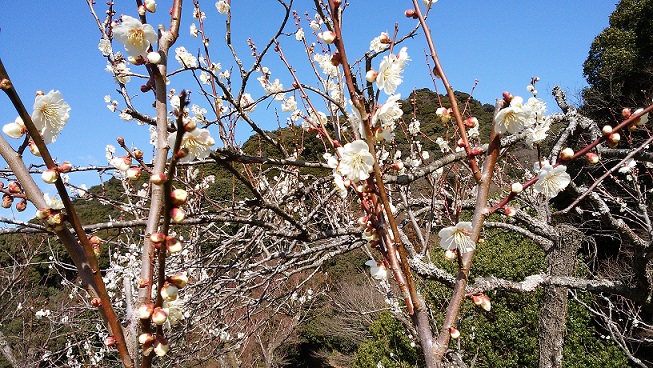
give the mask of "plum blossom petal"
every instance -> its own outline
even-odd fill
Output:
[[[403,73],[405,64],[409,60],[406,48],[402,48],[398,55],[386,55],[381,62],[376,80],[379,90],[383,90],[387,94],[394,94],[398,86],[402,83],[403,79],[400,73]]]
[[[500,110],[495,117],[495,131],[500,134],[503,134],[507,132],[511,134],[516,133],[524,129],[526,122],[530,115],[528,109],[524,107],[522,98],[518,96],[514,96],[510,102],[510,106]]]
[[[570,176],[566,171],[566,166],[560,165],[554,168],[550,165],[545,165],[538,171],[538,181],[532,186],[535,192],[544,194],[548,198],[552,198],[558,195],[560,191],[564,190],[571,181]]]
[[[32,119],[34,124],[41,134],[46,144],[56,141],[56,138],[67,122],[70,116],[70,107],[63,99],[61,92],[53,90],[44,95],[40,94],[36,96],[33,108]]]
[[[475,249],[475,245],[469,235],[472,229],[471,222],[460,222],[453,226],[447,227],[440,230],[438,234],[440,238],[440,245],[446,250],[453,250],[457,249],[461,253],[469,252]]]
[[[215,140],[211,137],[210,132],[206,129],[197,128],[189,132],[184,134],[182,140],[181,147],[189,149],[189,154],[180,161],[191,161],[197,159],[204,159],[208,157],[211,152],[211,146],[215,145]],[[174,144],[175,138],[175,134],[171,134],[168,139],[171,146]]]
[[[125,50],[132,56],[142,56],[146,55],[147,51],[151,44],[156,44],[158,37],[156,32],[152,26],[148,24],[143,24],[137,19],[123,14],[121,23],[113,27],[113,35],[115,40],[125,46]]]
[[[361,140],[357,140],[345,145],[341,152],[341,158],[338,170],[342,175],[355,182],[368,179],[373,168],[374,162],[374,158],[369,151],[369,147],[365,141]]]
[[[380,281],[384,281],[387,280],[388,276],[388,272],[387,268],[382,264],[384,263],[378,263],[374,260],[369,260],[364,264],[370,267],[370,273],[372,277],[373,278]]]

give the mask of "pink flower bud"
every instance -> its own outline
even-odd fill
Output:
[[[475,156],[483,154],[484,152],[482,148],[483,147],[475,146],[477,147],[473,147],[471,151],[471,154]]]
[[[473,128],[477,126],[478,124],[478,119],[475,117],[469,117],[464,121],[464,125],[469,128]]]
[[[151,316],[152,321],[157,325],[161,325],[165,323],[167,319],[167,314],[164,310],[159,307],[156,307],[152,313]]]
[[[628,119],[632,114],[631,109],[629,108],[623,108],[621,112],[622,116],[624,119]]]
[[[365,77],[366,81],[370,82],[371,83],[375,82],[378,76],[378,72],[372,69],[371,69],[367,71]]]
[[[156,174],[152,174],[152,176],[150,178],[150,182],[155,185],[161,185],[165,183],[167,179],[165,174],[163,173],[158,173]]]
[[[419,17],[414,9],[407,9],[404,14],[407,18],[417,19]]]
[[[142,305],[138,307],[137,312],[140,319],[150,319],[152,316],[155,309],[155,305],[151,303],[147,303]]]
[[[154,351],[156,355],[160,357],[165,356],[169,349],[169,347],[168,343],[166,339],[162,337],[157,337],[155,342],[154,345]]]
[[[127,170],[126,175],[129,180],[130,180],[134,181],[139,179],[141,175],[142,171],[140,167],[131,167]]]
[[[510,103],[514,96],[509,92],[508,91],[504,91],[502,94],[502,95],[504,99],[507,103]]]
[[[481,295],[481,301],[480,305],[484,310],[489,312],[491,309],[491,302],[489,298],[485,295]]]
[[[143,333],[141,334],[140,334],[138,339],[139,343],[144,345],[146,344],[150,344],[155,341],[155,337],[152,334],[148,333]]]
[[[132,151],[132,155],[138,160],[141,160],[143,157],[143,151],[139,149],[135,149]]]
[[[187,275],[183,273],[178,273],[180,274],[174,275],[169,277],[169,281],[179,289],[183,288],[187,285],[188,281],[188,277]]]
[[[181,251],[183,247],[182,243],[176,238],[171,236],[170,235],[166,241],[166,246],[167,250],[171,253],[177,253]]]
[[[404,167],[404,163],[402,161],[398,160],[392,165],[392,169],[397,170],[402,170]]]
[[[102,239],[99,237],[95,235],[91,235],[93,236],[89,237],[89,243],[92,245],[99,245],[102,243]]]
[[[56,169],[52,168],[48,169],[46,169],[42,174],[42,179],[45,183],[51,184],[55,183],[58,177],[58,173]]]
[[[178,288],[171,284],[167,284],[169,285],[164,285],[164,286],[161,290],[161,295],[164,300],[169,301],[173,301],[177,299],[178,295]]]
[[[22,189],[19,183],[14,181],[8,184],[8,188],[7,188],[11,194],[12,193],[17,194],[22,192]]]
[[[471,296],[471,299],[475,305],[480,306],[482,302],[481,294],[476,294]]]
[[[504,213],[509,217],[513,217],[516,215],[517,211],[515,208],[511,207],[504,207]]]
[[[586,155],[586,157],[589,163],[594,164],[598,163],[599,161],[599,156],[595,153],[591,152],[587,152]]]
[[[91,305],[95,307],[100,307],[102,303],[100,298],[93,298],[91,301]]]
[[[568,161],[575,155],[574,150],[568,147],[564,149],[563,149],[560,154],[560,159],[564,161]]]
[[[196,129],[197,125],[196,121],[193,119],[186,119],[183,126],[185,131],[188,132],[190,132]]]
[[[153,243],[161,243],[165,241],[166,241],[166,235],[162,233],[158,232],[157,232],[150,234],[150,241]]]
[[[171,192],[171,196],[172,202],[175,206],[179,206],[184,204],[187,201],[188,195],[187,191],[183,189],[176,189]]]
[[[456,339],[458,339],[460,336],[460,332],[457,328],[453,327],[450,327],[450,334],[451,338]]]
[[[59,172],[63,173],[67,173],[71,171],[72,169],[73,168],[71,163],[67,161],[63,162],[58,168]]]
[[[15,207],[18,212],[21,212],[25,210],[27,206],[27,202],[26,199],[23,199],[17,203]]]
[[[110,347],[114,346],[116,344],[116,340],[114,336],[110,335],[106,337],[105,336],[104,342],[105,346]]]
[[[26,131],[26,130],[25,126],[15,122],[13,123],[9,123],[3,126],[2,131],[8,136],[17,139],[22,137]]]
[[[1,204],[3,208],[9,208],[12,206],[13,202],[13,198],[12,196],[8,194],[4,194],[2,198],[2,204]]]
[[[144,6],[142,5],[138,7],[138,13],[140,16],[144,16],[146,12],[146,10]]]
[[[616,147],[618,144],[620,140],[620,134],[617,132],[610,134],[607,139],[608,145],[612,148]]]
[[[326,31],[319,34],[320,38],[322,38],[327,44],[331,44],[335,41],[336,37],[336,34],[332,31]]]
[[[605,125],[602,129],[602,134],[605,136],[609,136],[612,132],[613,130],[611,126],[609,125]]]
[[[186,215],[185,211],[177,207],[174,207],[170,212],[170,216],[172,221],[176,223],[181,223],[185,219]]]

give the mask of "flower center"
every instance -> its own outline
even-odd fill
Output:
[[[145,37],[144,32],[140,29],[131,29],[128,33],[128,40],[130,44],[137,46],[141,46],[143,43]]]

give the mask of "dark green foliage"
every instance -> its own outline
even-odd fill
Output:
[[[384,311],[379,314],[379,319],[370,326],[369,330],[373,338],[360,345],[354,357],[354,367],[359,368],[363,368],[376,367],[379,362],[386,368],[391,368],[418,367],[420,361],[421,351],[411,345],[411,338],[407,335],[406,328],[400,323],[388,311]]]
[[[583,95],[585,107],[584,112],[589,115],[606,121],[614,121],[614,116],[618,116],[622,107],[644,107],[650,101],[653,84],[653,23],[651,19],[653,15],[653,0],[622,0],[610,17],[610,25],[594,39],[584,66],[583,72],[590,87],[583,91]]]

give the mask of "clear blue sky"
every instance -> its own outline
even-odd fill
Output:
[[[572,102],[578,103],[578,93],[585,84],[582,74],[582,65],[594,37],[608,25],[608,17],[615,8],[615,0],[522,1],[440,0],[434,7],[429,19],[438,52],[450,81],[455,89],[469,92],[477,78],[480,82],[473,96],[484,102],[492,103],[506,89],[517,95],[526,95],[525,87],[533,75],[542,78],[538,89],[553,113],[557,111],[549,96],[552,86],[559,85],[567,90]],[[107,144],[115,144],[115,137],[124,136],[127,143],[148,151],[149,131],[133,122],[125,123],[107,109],[103,100],[104,95],[118,96],[112,76],[104,70],[106,62],[97,48],[100,34],[85,1],[2,0],[0,4],[0,56],[30,111],[35,90],[59,89],[72,108],[70,121],[56,142],[50,146],[53,156],[77,165],[106,164],[104,149]],[[415,21],[403,17],[403,11],[411,6],[411,0],[374,1],[352,0],[345,12],[345,39],[350,59],[355,59],[368,49],[369,41],[383,31],[392,32],[397,21],[401,33],[413,28]],[[245,65],[251,65],[245,42],[250,36],[261,48],[276,25],[275,17],[282,13],[275,0],[232,0],[234,45],[241,50]],[[405,44],[412,60],[406,70],[404,82],[397,91],[406,97],[413,88],[433,88],[425,64],[425,43],[421,33]],[[230,66],[230,55],[224,44],[224,16],[217,12],[213,1],[200,2],[208,17],[214,60]],[[184,46],[194,54],[199,48],[200,42],[188,35],[193,2],[186,0],[182,23],[182,36],[176,46]],[[289,36],[281,44],[300,72],[305,71],[305,57],[292,49],[299,44]],[[273,79],[278,77],[287,87],[291,83],[287,72],[280,68],[277,55],[271,53],[263,64],[270,67]],[[0,99],[0,124],[12,122],[16,116],[4,94]],[[149,18],[151,24],[168,23],[169,1],[158,0],[160,10]],[[135,1],[117,1],[117,13],[136,16]],[[270,122],[261,124],[268,129],[275,129],[274,115],[264,112],[261,105],[254,116]],[[198,90],[184,78],[173,78],[171,88]],[[97,184],[97,175],[74,176],[74,183]],[[307,10],[312,17],[311,1],[298,0],[295,7],[301,15]],[[248,91],[255,97],[262,96],[263,92],[255,79]],[[250,133],[250,129],[244,125],[238,136],[243,141]],[[138,93],[139,81],[132,80],[129,87],[133,93]],[[305,19],[302,23],[309,40],[313,39]],[[99,0],[95,10],[102,15],[104,2]],[[140,99],[141,106],[147,106],[150,96]],[[121,45],[114,43],[114,50],[123,50]],[[133,67],[138,72],[144,73],[143,67]],[[194,103],[202,103],[197,94]],[[295,29],[291,18],[289,30]],[[176,61],[171,57],[172,66],[177,67]]]

